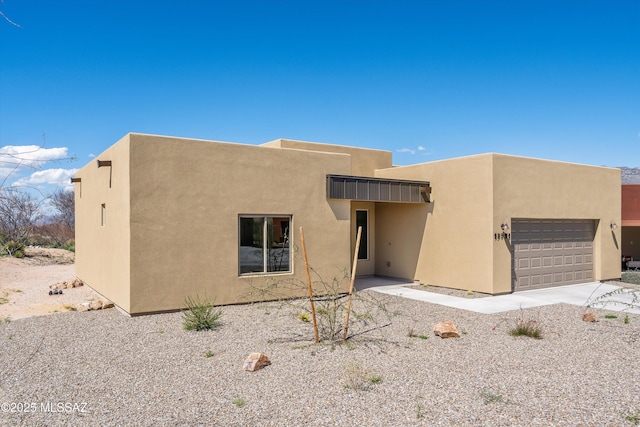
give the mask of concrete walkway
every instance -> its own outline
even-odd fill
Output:
[[[444,295],[426,290],[412,289],[407,287],[415,283],[400,280],[376,277],[364,277],[356,279],[356,285],[357,290],[368,289],[382,293],[480,313],[489,314],[561,303],[583,306],[604,294],[620,289],[618,286],[597,282],[520,292],[504,295],[479,298],[467,298]],[[623,311],[629,313],[640,314],[640,301],[635,301],[636,308],[629,308],[625,303],[630,304],[633,300],[633,294],[620,294],[609,297],[594,308],[602,308],[613,311]],[[637,295],[640,299],[640,290]]]

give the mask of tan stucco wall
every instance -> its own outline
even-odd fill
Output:
[[[375,274],[378,275],[412,280],[417,277],[417,266],[425,263],[426,253],[423,249],[423,241],[425,234],[425,227],[429,222],[429,212],[431,205],[425,204],[377,203],[376,208],[376,253]]]
[[[348,154],[351,158],[351,168],[350,175],[361,176],[374,176],[375,170],[392,167],[392,153],[388,151],[368,149],[363,148],[308,142],[284,139],[278,139],[261,145],[267,147],[286,148],[304,150]]]
[[[99,155],[96,160],[112,160],[112,167],[98,167],[94,159],[74,175],[82,181],[75,184],[76,232],[76,275],[88,285],[126,311],[130,310],[130,241],[129,210],[130,205],[129,178],[129,134],[111,147]],[[106,205],[106,224],[101,226],[102,204]],[[108,186],[111,178],[111,187]]]
[[[487,156],[475,156],[395,168],[378,171],[377,176],[401,179],[410,179],[430,181],[432,189],[430,204],[410,205],[379,204],[378,209],[378,261],[376,270],[378,274],[417,280],[425,284],[488,292],[492,291],[492,237],[490,233],[492,221],[491,157]],[[415,250],[419,247],[419,255],[416,260]],[[389,260],[392,266],[385,265]]]
[[[265,298],[251,292],[270,281],[300,280],[303,284],[306,278],[300,250],[299,227],[304,227],[309,264],[328,281],[351,266],[355,236],[355,210],[369,209],[369,260],[358,262],[358,276],[374,274],[417,280],[423,283],[489,293],[511,292],[511,253],[507,242],[492,239],[502,223],[517,219],[594,219],[598,225],[594,245],[594,273],[596,281],[620,277],[621,228],[613,230],[608,225],[613,221],[620,225],[620,170],[493,154],[479,155],[401,167],[391,167],[391,152],[282,140],[256,146],[139,134],[129,134],[97,158],[112,161],[113,166],[98,168],[94,160],[75,174],[83,181],[76,184],[76,271],[79,278],[132,314],[171,310],[183,307],[186,296],[206,296],[223,305]],[[240,276],[238,272],[238,216],[242,215],[292,215],[291,236],[294,253],[292,274]],[[408,204],[355,202],[326,199],[326,174],[353,175],[431,181],[431,203]],[[100,225],[102,203],[107,206],[107,225]],[[298,295],[306,293],[303,285]]]
[[[594,280],[604,280],[620,277],[620,228],[613,230],[609,227],[612,221],[620,225],[621,215],[620,170],[616,169],[560,162],[493,154],[494,169],[494,206],[493,229],[500,232],[500,224],[513,218],[540,219],[596,219],[596,233],[594,241]],[[494,270],[495,292],[508,292],[512,289],[506,284],[511,275],[511,265],[508,249],[504,244],[495,244],[494,248],[495,260]]]
[[[367,238],[368,250],[368,260],[358,260],[356,276],[375,275],[376,245],[376,204],[371,202],[354,202],[351,203],[351,232],[350,236],[352,260],[355,249],[355,244],[357,237],[356,212],[358,210],[366,210],[368,213],[368,234]]]
[[[618,169],[597,167],[494,154],[485,154],[378,171],[376,175],[382,177],[431,181],[432,193],[426,223],[421,235],[420,214],[410,222],[402,211],[408,207],[382,203],[377,206],[378,245],[376,274],[412,279],[430,284],[497,294],[511,292],[511,254],[508,242],[493,240],[493,234],[501,232],[500,225],[506,221],[509,225],[512,218],[547,219],[595,219],[598,225],[594,242],[594,274],[596,281],[620,277],[620,228],[612,231],[609,226],[612,220],[620,224],[620,173]],[[385,265],[392,258],[404,260],[399,264],[391,260],[391,268]],[[414,251],[420,241],[420,253],[417,260]]]
[[[303,227],[310,265],[329,280],[350,265],[349,201],[328,203],[326,199],[325,174],[349,174],[351,163],[349,155],[283,149],[206,141],[131,134],[131,314],[175,309],[184,306],[185,296],[206,295],[221,304],[251,301],[251,288],[265,284],[265,277],[285,280],[294,278],[305,281],[305,274],[300,249],[299,227]],[[294,273],[268,276],[238,276],[238,214],[292,215],[291,236],[295,248]]]

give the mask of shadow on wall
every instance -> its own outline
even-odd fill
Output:
[[[328,200],[328,203],[337,221],[338,220],[345,221],[350,221],[351,209],[350,200]]]
[[[377,203],[376,210],[376,260],[375,271],[376,275],[413,280],[416,273],[424,236],[424,232],[429,214],[433,212],[434,202],[421,204]]]

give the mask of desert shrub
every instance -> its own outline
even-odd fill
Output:
[[[635,425],[639,425],[640,423],[640,409],[636,409],[635,411],[629,413],[625,415],[625,420]]]
[[[57,248],[62,248],[74,239],[74,232],[73,228],[70,229],[61,223],[51,220],[46,222],[42,222],[35,225],[32,232],[29,237],[29,244],[40,246],[52,247]]]
[[[635,309],[640,308],[640,290],[622,287],[612,291],[601,295],[588,301],[586,305],[591,308],[592,307],[605,308],[609,305],[625,307],[627,309]]]
[[[483,399],[483,403],[486,405],[494,403],[509,403],[509,402],[505,400],[502,394],[489,390],[482,390],[480,393],[481,398]]]
[[[621,281],[625,283],[640,285],[640,273],[638,272],[634,272],[628,271],[626,272],[622,272],[621,275]]]
[[[24,243],[11,240],[6,243],[2,248],[2,252],[7,255],[18,258],[23,258],[25,253],[25,247]]]
[[[195,298],[187,297],[185,303],[187,307],[183,312],[183,326],[185,330],[193,330],[198,331],[214,329],[221,324],[220,319],[222,315],[222,310],[219,309],[215,310],[215,305],[206,298],[201,300],[197,295]]]
[[[71,239],[67,241],[61,246],[61,248],[71,252],[74,252],[75,254],[75,240],[73,239]]]
[[[308,323],[310,320],[310,315],[307,313],[302,313],[297,315],[298,319],[299,319],[303,322]]]
[[[521,336],[525,336],[530,337],[536,339],[543,339],[543,333],[542,328],[539,322],[536,319],[525,317],[522,309],[520,314],[516,320],[514,326],[509,330],[509,334],[514,337]]]
[[[345,388],[357,391],[366,391],[373,385],[380,384],[382,381],[382,377],[374,374],[368,369],[363,368],[359,363],[350,363],[345,368],[343,373],[344,385]]]
[[[351,273],[345,268],[329,280],[325,280],[315,269],[310,268],[314,298],[314,302],[319,341],[334,341],[343,339],[344,324],[348,306],[348,294],[343,290],[348,288]],[[292,298],[291,295],[303,295],[307,293],[308,284],[304,281],[293,279],[283,280],[268,280],[265,286],[252,286],[250,294],[245,297],[250,300],[279,300],[282,305],[290,307],[297,318],[308,324],[304,319],[312,320],[309,298]],[[381,315],[389,319],[394,315],[388,311],[385,303],[372,294],[354,290],[350,312],[349,329],[349,336],[357,335],[370,328],[374,329],[380,326],[377,317]]]

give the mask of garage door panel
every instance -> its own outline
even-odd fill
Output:
[[[512,232],[514,279],[514,291],[580,283],[593,280],[593,240],[595,233],[595,222],[591,220],[523,220],[513,219],[512,224]]]

